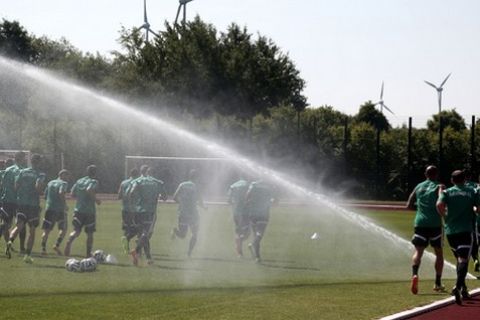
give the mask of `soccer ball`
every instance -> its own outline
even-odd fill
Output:
[[[108,254],[105,259],[105,263],[110,264],[118,264],[118,260],[113,256],[114,255]]]
[[[90,258],[82,259],[80,262],[81,270],[85,272],[91,272],[96,270],[97,262],[94,257],[93,259],[92,257]]]
[[[93,254],[93,258],[99,263],[105,262],[106,256],[105,252],[102,250],[96,250]]]
[[[81,265],[79,260],[72,258],[70,259],[68,259],[65,264],[66,269],[71,272],[81,272],[82,270]]]

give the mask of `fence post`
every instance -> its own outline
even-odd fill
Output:
[[[412,164],[412,117],[409,117],[408,126],[408,135],[407,156],[407,193],[409,193],[412,189],[412,173],[411,175]]]
[[[443,176],[443,129],[443,119],[441,114],[439,114],[439,148],[438,152],[439,152],[438,158],[439,180],[444,183]]]
[[[472,174],[476,174],[476,162],[475,143],[475,130],[476,120],[475,115],[472,115],[471,134],[470,149],[471,159],[470,157],[471,163],[471,168]]]

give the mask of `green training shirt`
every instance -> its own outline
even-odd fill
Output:
[[[40,202],[39,196],[40,196],[36,188],[37,182],[43,183],[45,180],[45,174],[41,173],[36,170],[32,168],[27,168],[21,170],[15,178],[15,182],[17,195],[17,205],[22,206],[39,206]]]
[[[476,192],[473,188],[463,185],[456,185],[443,191],[440,196],[439,200],[447,205],[447,213],[445,217],[445,231],[447,235],[465,232],[472,232],[473,228],[473,206],[478,205],[478,200]]]
[[[442,221],[441,217],[438,212],[436,207],[436,203],[438,198],[438,190],[439,186],[438,182],[429,180],[428,179],[423,182],[419,184],[415,187],[416,203],[417,207],[416,214],[414,221],[414,227],[423,227],[434,228],[442,226]]]
[[[16,200],[17,195],[14,187],[15,179],[16,177],[23,168],[16,164],[6,168],[3,174],[2,182],[1,199],[3,203],[16,203],[17,199]]]
[[[72,188],[71,193],[76,199],[75,211],[80,213],[87,214],[96,214],[96,206],[95,199],[88,193],[87,189],[92,189],[96,191],[98,187],[98,181],[95,179],[88,177],[90,176],[85,176],[85,177],[78,179]]]
[[[128,196],[128,194],[133,184],[132,182],[136,179],[133,178],[129,178],[121,182],[120,189],[120,197],[122,201],[122,210],[126,212],[133,212],[133,206]]]
[[[166,195],[166,190],[163,181],[154,178],[150,176],[143,176],[136,179],[132,182],[134,190],[135,196],[135,212],[142,213],[152,213],[156,212],[158,201],[159,195]]]
[[[246,201],[245,196],[249,186],[248,182],[244,180],[239,180],[230,186],[228,192],[230,202],[232,205],[233,216],[237,216],[244,215],[246,210],[246,205],[245,207]]]
[[[198,214],[197,207],[198,200],[199,200],[197,188],[194,182],[190,181],[186,181],[181,183],[180,183],[175,194],[176,194],[176,200],[179,204],[178,209],[178,214],[181,216],[185,215],[186,216],[192,216]]]
[[[247,210],[251,216],[260,217],[268,217],[270,209],[274,195],[272,188],[266,183],[262,181],[257,181],[251,183],[247,192]]]
[[[50,210],[58,212],[63,212],[66,210],[66,206],[65,197],[61,195],[61,193],[65,194],[68,189],[68,183],[60,179],[50,180],[45,190],[46,210]]]

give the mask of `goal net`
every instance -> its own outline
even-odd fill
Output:
[[[30,165],[30,160],[31,154],[30,150],[24,150],[4,149],[0,149],[0,161],[6,161],[9,159],[14,159],[14,157],[16,153],[21,151],[25,153],[26,155],[27,163],[29,167]]]
[[[180,182],[188,180],[188,174],[193,168],[198,172],[198,184],[201,189],[204,200],[211,201],[226,201],[227,195],[228,187],[237,180],[241,171],[231,160],[223,158],[204,158],[182,157],[166,157],[144,156],[125,156],[125,177],[128,177],[131,169],[135,168],[139,168],[143,165],[147,165],[153,169],[153,176],[163,181],[167,189],[168,194],[172,196]]]

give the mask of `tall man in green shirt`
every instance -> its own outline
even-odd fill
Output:
[[[433,247],[436,256],[435,265],[436,278],[435,280],[434,291],[444,291],[444,287],[441,283],[444,262],[443,251],[443,233],[442,220],[437,211],[436,204],[440,190],[445,187],[437,182],[438,174],[438,170],[435,166],[431,165],[426,168],[425,173],[426,180],[416,186],[410,195],[407,204],[408,209],[414,210],[416,204],[416,214],[414,222],[414,234],[411,242],[416,247],[412,258],[412,272],[411,291],[414,295],[418,293],[418,273],[424,251],[429,244]]]
[[[76,204],[74,210],[72,223],[74,230],[70,235],[65,247],[64,254],[66,256],[70,256],[71,248],[73,242],[80,234],[83,228],[87,236],[86,245],[86,257],[90,257],[92,255],[93,241],[93,234],[96,230],[96,205],[100,205],[101,201],[96,196],[98,188],[98,180],[96,179],[97,171],[97,167],[94,165],[89,165],[86,171],[87,175],[77,180],[73,186],[71,192],[72,197],[76,199]]]
[[[15,178],[14,184],[17,198],[16,204],[18,205],[16,217],[16,227],[11,231],[6,251],[7,257],[11,258],[11,252],[12,244],[19,232],[27,225],[29,226],[29,234],[27,242],[26,253],[24,257],[24,262],[28,263],[32,263],[31,252],[34,244],[36,227],[39,225],[40,201],[40,195],[43,191],[45,180],[45,174],[39,172],[39,167],[41,160],[40,155],[34,154],[31,158],[31,168],[22,169]]]
[[[452,251],[457,260],[457,275],[456,284],[452,292],[455,297],[456,304],[462,304],[462,299],[466,299],[470,298],[465,282],[465,279],[468,272],[468,262],[472,246],[473,238],[472,232],[474,227],[472,223],[474,212],[474,207],[479,206],[479,200],[475,190],[470,187],[465,185],[465,176],[464,172],[460,170],[455,170],[451,176],[451,182],[455,185],[443,191],[442,191],[437,202],[437,208],[440,215],[445,219],[445,232]]]
[[[143,248],[144,251],[149,265],[153,264],[150,247],[150,238],[152,234],[156,219],[156,214],[159,195],[165,201],[167,198],[166,190],[163,181],[156,179],[151,176],[151,168],[144,164],[140,169],[141,176],[138,178],[132,181],[131,191],[129,191],[134,200],[135,212],[135,222],[139,229],[139,237],[137,245],[135,249],[131,251],[132,260],[134,265],[137,266],[140,253]]]
[[[479,243],[480,217],[479,215],[475,215],[473,222],[473,238],[474,238],[471,255],[474,263],[474,271],[479,273],[480,269],[480,264],[478,256]],[[474,188],[478,194],[480,192],[480,188],[478,184],[472,181],[472,172],[468,169],[464,169],[465,177],[465,185]]]
[[[178,203],[178,225],[172,231],[172,240],[176,237],[183,239],[186,235],[189,228],[191,232],[187,256],[190,257],[197,241],[199,226],[199,216],[197,208],[197,205],[201,206],[203,209],[207,209],[203,203],[203,200],[196,184],[198,178],[197,171],[192,169],[189,173],[187,181],[180,183],[175,192],[173,197],[174,201]]]
[[[246,208],[246,194],[249,186],[249,182],[248,182],[241,177],[241,178],[230,186],[228,192],[228,201],[232,206],[232,210],[235,227],[235,247],[238,257],[243,257],[243,241],[248,237],[250,232],[250,228],[248,216]]]
[[[122,244],[125,254],[129,254],[129,242],[136,234],[134,216],[134,206],[129,195],[130,190],[133,184],[133,181],[139,177],[139,171],[137,168],[133,168],[130,172],[130,177],[121,182],[118,192],[118,199],[122,201],[122,229],[124,233],[122,237]]]
[[[26,154],[21,151],[15,153],[13,163],[5,169],[2,175],[2,187],[0,190],[0,197],[2,204],[2,210],[0,210],[0,217],[1,221],[0,228],[0,238],[3,234],[6,244],[9,240],[10,230],[13,219],[16,215],[17,211],[17,199],[15,187],[15,177],[19,174],[20,170],[26,167]],[[20,233],[20,251],[25,253],[25,241],[26,233],[24,228]],[[9,249],[13,252],[13,247]],[[10,252],[7,254],[7,255],[11,254]]]
[[[60,248],[61,243],[66,235],[67,229],[67,208],[65,196],[68,191],[68,182],[70,174],[68,170],[63,169],[58,173],[58,178],[50,181],[45,190],[45,196],[46,204],[45,215],[42,228],[44,230],[41,243],[43,256],[47,254],[46,245],[49,234],[55,225],[56,223],[58,226],[59,232],[57,240],[53,248],[58,255],[62,255]]]
[[[261,263],[260,248],[260,243],[264,235],[269,220],[271,204],[277,201],[272,185],[261,179],[251,183],[246,194],[246,206],[254,237],[253,242],[248,245],[250,252],[257,263]]]

